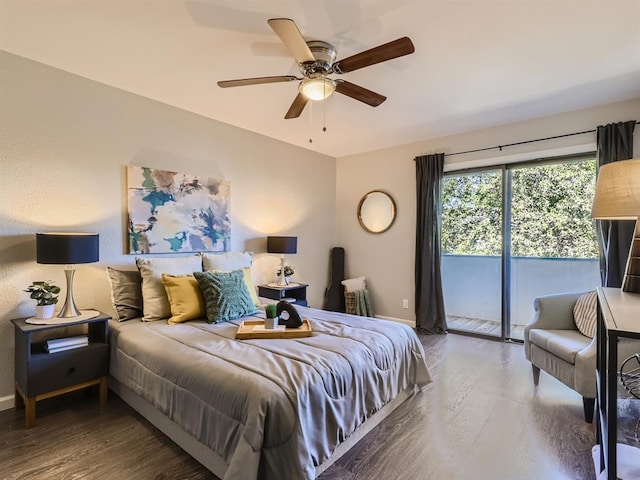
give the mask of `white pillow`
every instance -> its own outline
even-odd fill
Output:
[[[366,281],[364,275],[356,278],[350,279],[346,279],[341,282],[347,292],[353,292],[367,289],[366,288]]]
[[[240,270],[246,267],[251,267],[252,263],[252,252],[228,252],[226,253],[213,254],[211,253],[202,253],[202,261],[203,271],[215,270],[226,271]]]
[[[584,335],[590,338],[593,338],[596,330],[597,312],[597,291],[591,291],[580,296],[575,305],[573,311],[574,321],[579,331]]]
[[[191,274],[202,271],[202,263],[199,255],[191,255],[193,256],[162,258],[148,258],[136,257],[136,263],[142,277],[143,321],[150,321],[169,318],[171,315],[171,310],[166,291],[162,282],[162,274],[179,275]]]

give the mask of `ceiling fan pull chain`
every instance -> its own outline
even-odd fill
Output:
[[[312,132],[313,130],[312,114],[313,108],[313,102],[309,102],[309,131]],[[310,135],[309,142],[310,143],[314,142],[313,141],[311,136]]]
[[[326,104],[328,100],[328,98],[326,90],[326,84],[324,84],[324,99],[322,107],[323,109],[323,127],[322,131],[326,133]]]

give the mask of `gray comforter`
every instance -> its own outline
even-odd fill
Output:
[[[214,325],[199,320],[170,326],[166,321],[148,322],[130,321],[111,324],[112,353],[110,375],[150,402],[190,434],[224,458],[228,466],[225,479],[315,479],[315,467],[327,459],[337,445],[373,414],[403,391],[414,386],[421,387],[431,381],[421,344],[413,330],[403,324],[299,307],[300,313],[311,321],[313,335],[307,338],[266,340],[234,340],[239,321]]]

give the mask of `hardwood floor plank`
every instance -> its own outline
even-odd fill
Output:
[[[547,375],[542,373],[539,387],[533,387],[530,364],[524,359],[523,345],[496,342],[452,334],[421,337],[434,382],[408,400],[320,476],[320,480],[369,480],[373,479],[422,480],[450,479],[455,480],[539,480],[592,479],[595,475],[590,451],[595,439],[594,426],[583,422],[581,396]],[[24,426],[24,411],[0,411],[0,477],[7,480],[72,478],[77,479],[117,478],[122,480],[173,479],[216,480],[214,476],[112,393],[106,406],[99,407],[97,388],[89,399],[80,391],[38,403],[38,424],[28,431]],[[630,431],[628,437],[638,433]]]

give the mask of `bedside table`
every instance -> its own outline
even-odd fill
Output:
[[[15,329],[15,406],[17,410],[25,408],[26,427],[30,428],[35,425],[37,401],[95,385],[100,385],[100,403],[107,404],[107,383],[109,350],[108,343],[108,320],[112,317],[100,312],[97,317],[63,324],[47,325],[26,324],[27,318],[12,319]],[[65,336],[61,329],[86,324],[89,345],[48,354],[44,347],[46,340]]]
[[[280,301],[285,299],[291,303],[295,303],[296,305],[307,306],[306,293],[308,284],[293,283],[284,286],[266,285],[258,285],[258,296]]]

